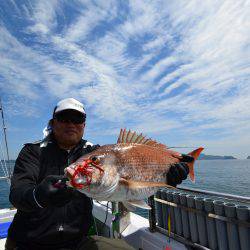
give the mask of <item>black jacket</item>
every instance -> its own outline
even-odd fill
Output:
[[[48,144],[44,146],[40,143],[34,143],[26,144],[22,149],[17,158],[11,182],[10,195],[10,202],[17,208],[17,212],[9,229],[8,236],[19,244],[29,245],[34,247],[36,245],[49,249],[51,245],[55,249],[60,246],[64,246],[71,242],[75,242],[84,237],[87,233],[92,221],[92,204],[90,198],[77,191],[74,191],[72,200],[63,207],[59,207],[39,208],[34,199],[33,194],[34,187],[44,179],[48,175],[64,175],[64,168],[73,162],[81,156],[94,150],[98,145],[92,146],[87,144],[85,140],[81,140],[79,144],[73,149],[69,153],[65,150],[59,148],[55,141],[51,139]]]

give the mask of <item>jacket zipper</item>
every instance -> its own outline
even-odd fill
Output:
[[[66,207],[64,205],[62,208],[62,220],[59,227],[58,226],[58,230],[60,234],[60,235],[62,238],[63,240],[64,223],[65,225],[64,221],[65,222],[66,211]],[[67,156],[67,163],[69,166],[69,153]],[[61,172],[59,169],[59,174],[60,176]]]
[[[66,206],[62,207],[62,220],[60,224],[59,223],[58,231],[60,235],[60,238],[61,236],[63,241],[63,238],[64,226],[66,214],[66,207],[64,207]],[[67,166],[71,165],[70,164],[70,157],[71,157],[73,152],[71,152],[71,155],[68,151],[67,158]],[[60,167],[59,169],[59,175],[61,174]],[[77,151],[76,148],[75,151]]]

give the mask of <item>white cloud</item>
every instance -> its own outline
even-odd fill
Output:
[[[27,4],[30,10],[29,12],[30,16],[29,18],[33,25],[31,25],[27,31],[33,32],[43,36],[53,32],[53,29],[57,26],[56,13],[58,2],[58,0],[46,0],[44,1],[40,1],[33,3]],[[23,5],[26,10],[25,12],[27,16],[27,6]]]
[[[114,18],[116,17],[116,5],[115,1],[106,1],[100,2],[97,4],[91,1],[84,2],[83,0],[81,7],[77,10],[81,13],[80,14],[77,19],[76,22],[72,23],[68,28],[65,35],[65,39],[69,41],[75,42],[86,39],[89,33],[102,21],[109,21]]]
[[[154,79],[162,73],[170,66],[177,62],[177,58],[171,56],[163,59],[158,62],[148,71],[142,76],[142,81],[149,80],[150,82],[154,81]]]

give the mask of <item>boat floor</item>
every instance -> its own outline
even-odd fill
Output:
[[[172,239],[169,241],[167,236],[158,232],[153,233],[149,231],[149,223],[148,219],[142,217],[134,213],[130,213],[130,223],[122,233],[121,236],[125,241],[136,249],[140,248],[144,250],[159,250],[166,249],[167,244],[171,249],[176,250],[186,250],[187,248],[181,243]],[[112,211],[108,211],[108,215],[105,221],[106,213],[106,207],[96,202],[94,202],[93,213],[94,217],[100,221],[105,223],[108,229],[112,232],[112,220],[113,216],[111,212]],[[14,215],[17,210],[4,209],[0,209],[0,222],[12,221]],[[4,250],[4,247],[6,239],[0,239],[0,250]]]

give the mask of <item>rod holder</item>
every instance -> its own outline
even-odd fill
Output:
[[[229,222],[227,222],[227,231],[229,247],[230,250],[235,250],[240,249],[239,239],[238,228],[236,224]],[[236,217],[236,205],[233,203],[226,203],[225,205],[224,203],[225,213],[226,217],[235,219]]]
[[[249,250],[250,248],[250,228],[240,225],[239,224],[238,228],[240,243],[241,250]],[[245,221],[250,221],[250,209],[246,206],[236,206],[236,213],[237,219]]]
[[[167,215],[168,205],[164,204],[162,204],[162,211],[163,223],[163,227],[166,231],[167,230],[167,226],[168,227],[166,219]],[[167,201],[167,190],[165,190],[161,192],[161,196],[163,200]]]
[[[171,225],[171,232],[175,233],[176,232],[175,225],[176,224],[175,221],[174,213],[174,209],[171,205],[170,207],[170,211]],[[173,192],[174,191],[170,190],[167,192],[167,201],[172,202],[173,202]]]
[[[198,228],[199,240],[200,244],[204,246],[208,246],[207,231],[206,226],[206,222],[204,214],[200,213],[197,213],[197,222]],[[202,212],[204,211],[204,198],[202,197],[196,197],[195,200],[195,205],[196,209]]]
[[[157,220],[158,226],[163,228],[164,225],[163,224],[162,208],[163,204],[159,202],[156,202],[156,208],[157,218],[156,216]],[[158,190],[155,196],[156,196],[156,198],[162,199],[161,194],[162,191],[160,190]]]
[[[178,235],[182,235],[182,222],[181,213],[181,209],[177,207],[177,209],[175,206],[174,211],[174,216],[176,225],[175,230],[176,228],[176,232]],[[173,195],[173,202],[177,204],[180,204],[180,195],[179,197],[180,193],[178,192],[174,192]]]
[[[148,199],[148,204],[151,208],[152,209],[148,211],[149,225],[150,230],[151,232],[155,232],[156,230],[156,218],[155,203],[154,196],[150,196]]]
[[[200,242],[199,241],[198,232],[197,220],[196,215],[194,212],[190,211],[188,213],[189,220],[190,232],[191,236],[191,240],[196,243]],[[195,200],[194,202],[195,196],[193,195],[187,195],[187,206],[194,209],[195,207]]]
[[[208,238],[208,245],[210,249],[215,250],[218,248],[217,240],[216,227],[215,219],[208,217],[206,217],[207,234]],[[207,199],[204,199],[204,207],[206,212],[209,213],[213,213],[214,215],[214,200],[209,198],[205,198]]]
[[[182,209],[181,210],[182,222],[183,236],[187,239],[191,238],[190,237],[189,221],[188,212],[186,210]],[[183,193],[181,194],[180,195],[180,204],[185,207],[187,207],[187,199],[186,195],[188,194]]]
[[[216,227],[218,246],[219,250],[228,250],[228,244],[227,231],[226,224],[225,222],[220,220],[216,220]],[[224,216],[225,215],[224,210],[224,202],[222,201],[214,201],[214,211],[216,215]]]

